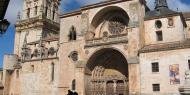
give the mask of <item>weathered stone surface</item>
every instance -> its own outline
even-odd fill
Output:
[[[31,58],[24,60],[21,64],[20,60],[16,60],[11,56],[6,56],[4,62],[3,76],[4,94],[5,95],[66,95],[71,88],[76,88],[75,90],[80,95],[92,95],[88,92],[117,94],[128,95],[179,95],[178,89],[180,85],[185,83],[184,73],[188,68],[188,61],[190,58],[189,45],[187,40],[190,36],[190,31],[184,27],[183,18],[178,15],[172,15],[173,22],[174,26],[168,26],[168,18],[161,18],[146,20],[144,20],[145,12],[145,7],[142,2],[144,0],[110,0],[96,4],[86,6],[81,8],[81,10],[61,15],[60,30],[59,34],[59,21],[58,14],[55,14],[55,17],[53,21],[53,7],[59,8],[59,0],[40,0],[28,2],[28,0],[24,0],[24,10],[22,19],[17,23],[16,28],[14,54],[18,55],[18,59],[20,59],[25,36],[28,32],[27,41],[27,46],[31,51]],[[169,66],[175,64],[179,65],[179,74],[180,84],[170,84]],[[76,40],[69,40],[69,32],[72,28],[74,26],[76,33]],[[151,64],[154,62],[159,62],[159,72],[153,74]],[[156,31],[162,31],[163,37],[163,41],[157,41]],[[160,91],[156,92],[153,91],[152,84],[160,84]],[[155,27],[155,23],[158,19],[162,22],[162,27],[159,29]],[[27,9],[31,7],[30,19],[27,18]],[[38,6],[37,11],[38,17],[34,13],[36,4]],[[45,16],[46,12],[46,6],[48,7],[47,16]],[[189,29],[190,26],[189,21],[186,21]],[[77,55],[72,56],[73,52],[77,52]],[[173,45],[169,44],[165,45],[167,43],[178,43]],[[58,13],[58,8],[55,12]],[[91,91],[93,87],[95,90]],[[186,48],[180,48],[184,46]],[[20,64],[15,64],[19,62]],[[169,48],[173,49],[164,49]]]

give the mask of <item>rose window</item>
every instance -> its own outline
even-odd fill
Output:
[[[118,18],[114,17],[116,18],[113,18],[109,20],[108,29],[111,34],[115,35],[120,34],[124,31],[125,27],[125,25],[122,19]]]

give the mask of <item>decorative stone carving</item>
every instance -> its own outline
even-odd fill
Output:
[[[51,47],[50,49],[49,47],[48,54],[49,55],[53,56],[56,52],[55,48],[53,47]]]
[[[87,11],[85,14],[84,12],[81,16],[82,24],[82,30],[80,34],[80,36],[86,35],[85,34],[88,30],[89,20],[89,16]]]
[[[130,9],[128,10],[132,10],[128,13],[130,13],[130,17],[131,17],[129,25],[129,27],[137,27],[139,25],[139,21],[138,23],[139,19],[138,13],[139,13],[138,7],[138,3],[131,3],[129,7]]]
[[[105,43],[108,39],[108,32],[106,31],[104,32],[103,33],[103,41],[105,41]]]
[[[189,70],[185,72],[185,76],[186,84],[189,84],[190,86],[190,71]]]
[[[72,51],[69,56],[73,61],[78,61],[78,52],[76,51]]]
[[[85,36],[85,37],[86,40],[90,40],[94,38],[95,37],[95,33],[93,32],[87,32]]]
[[[33,53],[33,57],[37,57],[38,55],[38,49],[35,49]]]
[[[41,36],[38,48],[38,58],[42,58],[40,59],[44,58],[47,58],[48,56],[48,50],[45,46],[42,41],[42,37]]]
[[[128,50],[128,44],[126,44],[123,46],[125,50]]]
[[[108,29],[111,34],[115,35],[120,34],[125,30],[125,26],[124,22],[121,21],[123,20],[118,17],[114,17],[112,18],[111,18],[108,25]]]
[[[87,40],[86,43],[85,48],[88,47],[101,46],[115,44],[124,43],[128,43],[128,39],[127,34],[125,34],[121,35],[111,36],[107,37],[107,38],[106,42],[105,39],[102,38],[100,39]]]
[[[104,32],[103,33],[103,37],[108,37],[108,32],[106,31]]]
[[[168,26],[171,26],[169,27],[174,26],[174,23],[173,18],[169,17],[171,18],[168,18]]]
[[[22,48],[21,57],[22,55],[22,61],[29,60],[31,59],[31,50],[28,48]]]
[[[20,63],[16,63],[18,64],[14,64],[13,68],[14,66],[14,69],[21,69],[22,67]]]

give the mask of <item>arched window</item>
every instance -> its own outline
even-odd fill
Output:
[[[33,74],[34,72],[34,65],[31,65],[31,70]]]
[[[37,15],[38,9],[37,5],[36,7],[35,5],[35,15]]]
[[[45,15],[47,18],[48,11],[48,7],[46,5],[45,10]]]
[[[55,70],[54,72],[55,68],[54,63],[52,63],[51,66],[51,81],[54,81],[54,74]]]
[[[16,70],[16,78],[19,78],[19,70]]]
[[[27,18],[30,18],[30,8],[28,8],[27,11]]]
[[[76,51],[72,51],[69,55],[69,56],[75,63],[78,59],[78,52]]]
[[[70,41],[75,40],[76,40],[76,35],[77,37],[76,32],[76,30],[74,26],[72,26],[69,33],[69,39]]]
[[[75,91],[76,89],[76,80],[74,78],[72,81],[72,90]]]
[[[55,18],[55,10],[53,10],[53,13],[52,20],[56,19]]]

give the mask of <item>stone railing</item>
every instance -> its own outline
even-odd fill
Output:
[[[128,38],[127,34],[123,34],[119,35],[115,35],[107,37],[97,38],[92,39],[90,40],[86,40],[86,43],[85,48],[97,46],[108,45],[112,44],[127,43],[128,42]]]
[[[41,16],[35,16],[37,17],[28,18],[30,19],[25,19],[17,21],[16,25],[17,24],[26,23],[33,21],[35,21],[41,19]]]

